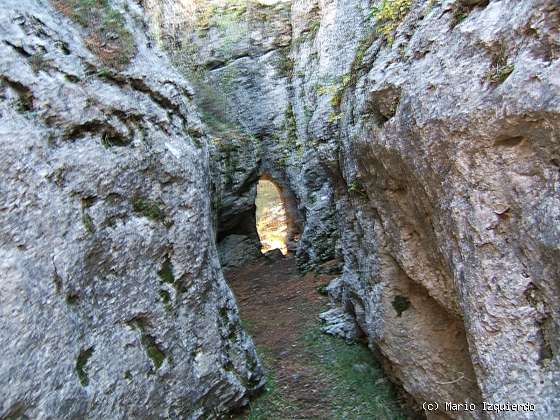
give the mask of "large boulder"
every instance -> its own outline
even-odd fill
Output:
[[[249,395],[262,386],[262,374],[252,342],[242,330],[233,296],[223,280],[214,240],[210,204],[207,140],[192,103],[192,87],[170,67],[163,54],[152,48],[144,33],[142,11],[135,2],[100,3],[87,9],[91,15],[74,13],[80,2],[66,1],[5,0],[0,8],[0,166],[1,170],[0,271],[0,387],[0,418],[212,418],[246,403]]]
[[[370,21],[371,32],[356,22],[363,10],[356,10],[354,1],[336,2],[332,14],[346,18],[327,21],[325,11],[318,37],[326,56],[318,61],[328,63],[337,44],[342,50],[337,67],[326,65],[317,70],[340,74],[336,102],[327,91],[337,135],[318,149],[323,164],[331,168],[345,266],[336,296],[337,305],[354,316],[373,347],[385,357],[390,372],[420,404],[424,401],[440,402],[440,413],[455,418],[554,418],[560,414],[559,388],[560,256],[560,171],[560,97],[559,12],[557,0],[507,1],[483,2],[412,2],[409,10],[389,18]],[[480,403],[533,403],[535,411],[453,411],[442,403],[446,401]],[[315,126],[329,125],[318,109],[313,117]],[[361,34],[359,38],[337,38],[332,34],[353,31]]]

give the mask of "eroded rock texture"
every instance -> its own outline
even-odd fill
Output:
[[[107,44],[98,44],[88,31],[62,14],[71,15],[64,1],[44,2],[28,0],[4,1],[0,7],[0,116],[1,167],[0,330],[0,418],[212,418],[245,403],[252,392],[261,386],[262,373],[251,341],[241,329],[233,296],[224,282],[216,252],[210,207],[207,139],[192,103],[192,88],[147,41],[142,24],[143,10],[133,3],[116,2],[104,12],[120,31],[109,36]],[[117,63],[119,71],[106,65],[116,40],[129,40],[130,63]],[[116,12],[127,10],[123,17]]]
[[[239,405],[261,379],[250,341],[240,332],[231,295],[223,283],[212,241],[220,242],[223,266],[238,260],[237,245],[258,256],[254,214],[256,184],[260,176],[274,181],[281,190],[288,214],[290,247],[305,270],[336,257],[344,262],[343,274],[328,288],[334,307],[324,318],[332,324],[325,330],[353,339],[363,334],[383,358],[388,372],[417,401],[533,403],[536,412],[497,413],[438,411],[427,415],[457,418],[554,418],[560,415],[559,319],[560,117],[560,12],[557,0],[402,0],[398,13],[380,13],[390,1],[213,1],[185,2],[146,0],[144,12],[130,2],[127,25],[133,36],[132,65],[109,71],[100,59],[116,58],[109,49],[125,36],[108,32],[106,46],[96,49],[95,39],[47,6],[11,0],[1,9],[2,89],[3,249],[2,340],[8,356],[0,359],[3,384],[16,378],[2,402],[2,414],[54,415],[65,412],[80,418],[87,410],[122,415],[198,415]],[[192,89],[157,56],[155,45],[167,49],[175,66],[194,83]],[[195,117],[191,98],[200,108],[209,133]],[[143,12],[150,17],[150,26],[138,27]]]
[[[332,131],[319,147],[322,162],[332,169],[345,269],[334,299],[354,317],[371,342],[387,359],[392,373],[417,400],[455,401],[534,402],[535,413],[447,413],[450,417],[548,418],[559,414],[558,321],[559,228],[559,62],[558,3],[551,1],[492,1],[469,7],[449,2],[415,2],[398,28],[392,43],[367,27],[371,22],[354,2],[331,3],[321,10],[323,18],[314,44],[320,44],[319,67],[337,50],[338,66],[325,65],[338,86],[330,96]],[[329,107],[320,105],[312,117],[314,127],[329,126],[323,116]]]
[[[308,268],[333,257],[337,236],[334,214],[333,189],[327,181],[327,174],[313,153],[306,153],[306,137],[297,124],[293,102],[292,79],[294,68],[294,59],[292,55],[292,3],[288,1],[273,1],[267,2],[214,0],[195,3],[189,13],[178,3],[152,1],[148,2],[155,35],[172,55],[175,63],[195,81],[195,88],[199,92],[198,103],[212,134],[211,157],[217,169],[214,173],[219,243],[229,234],[242,234],[255,238],[258,248],[258,238],[248,225],[254,226],[254,204],[257,182],[260,177],[273,181],[281,191],[288,217],[288,248],[297,254],[301,267]]]
[[[372,346],[386,359],[389,372],[418,401],[533,402],[536,413],[507,413],[512,417],[547,418],[559,415],[558,389],[559,219],[559,9],[555,0],[401,1],[402,10],[383,19],[379,11],[387,2],[294,0],[289,7],[282,2],[267,6],[257,2],[202,2],[189,28],[178,30],[193,42],[191,70],[198,70],[207,83],[225,91],[224,114],[257,140],[236,150],[243,156],[255,156],[248,167],[238,158],[233,174],[269,175],[291,191],[303,225],[296,250],[304,269],[337,255],[344,259],[344,274],[329,290],[336,305],[354,318]],[[438,413],[454,417],[504,417],[504,413]],[[338,311],[336,317],[349,332],[348,318]],[[251,203],[255,180],[245,184],[251,192],[245,202]],[[222,212],[235,207],[226,203]]]

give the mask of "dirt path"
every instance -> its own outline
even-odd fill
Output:
[[[341,340],[320,334],[318,315],[327,306],[327,299],[317,291],[335,276],[308,274],[303,277],[297,271],[294,259],[290,257],[262,258],[254,264],[226,273],[226,277],[236,296],[240,307],[241,317],[248,332],[252,335],[266,370],[268,380],[267,391],[239,418],[258,419],[351,419],[403,418],[391,388],[370,353],[361,345],[348,346]]]

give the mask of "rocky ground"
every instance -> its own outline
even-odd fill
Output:
[[[250,404],[249,409],[235,418],[262,419],[358,419],[369,418],[394,420],[408,417],[399,398],[366,347],[362,343],[346,344],[343,340],[322,334],[320,328],[319,313],[326,308],[328,299],[324,295],[324,288],[334,275],[309,273],[303,276],[297,271],[294,258],[281,256],[278,251],[272,251],[252,264],[225,273],[237,299],[243,324],[253,337],[267,374],[268,383],[264,394]]]

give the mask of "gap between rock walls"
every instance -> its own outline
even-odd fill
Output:
[[[433,419],[559,418],[560,198],[559,10],[557,0],[351,0],[323,2],[312,0],[102,0],[4,0],[0,8],[0,153],[2,204],[0,208],[0,349],[0,419],[63,418]]]

